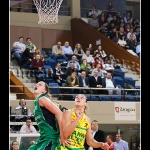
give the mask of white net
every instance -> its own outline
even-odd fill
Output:
[[[60,8],[60,6],[63,0],[33,0],[34,3],[36,7],[37,11],[38,12],[39,20],[38,24],[42,24],[40,25],[47,24],[54,24],[58,23],[58,12]]]

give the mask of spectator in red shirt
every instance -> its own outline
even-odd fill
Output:
[[[43,73],[44,63],[41,58],[39,54],[36,54],[35,57],[36,58],[32,60],[32,68],[34,71],[36,78],[36,84],[37,82],[37,78],[39,73]]]
[[[107,150],[114,150],[114,142],[111,140],[113,140],[113,136],[111,135],[107,135],[106,138],[106,142],[109,146],[109,149]]]

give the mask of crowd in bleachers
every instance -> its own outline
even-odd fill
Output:
[[[73,47],[70,46],[68,41],[65,42],[64,45],[59,41],[47,52],[42,49],[37,48],[36,44],[32,43],[31,39],[30,37],[26,38],[26,42],[24,44],[24,37],[19,37],[19,40],[13,43],[11,53],[11,57],[17,61],[20,68],[26,68],[27,70],[26,74],[28,78],[35,77],[36,83],[41,80],[43,80],[48,83],[49,86],[52,83],[56,83],[55,85],[68,87],[72,87],[71,89],[62,90],[61,92],[72,94],[76,93],[80,93],[101,94],[110,95],[113,93],[120,93],[117,95],[121,95],[120,91],[115,92],[111,90],[90,90],[86,89],[82,90],[72,88],[74,87],[95,88],[101,89],[104,88],[125,88],[125,83],[130,80],[124,77],[124,73],[121,69],[117,64],[117,60],[113,53],[107,55],[101,45],[97,45],[97,49],[93,49],[93,47],[91,43],[88,44],[85,50],[82,47],[82,43],[78,43]],[[116,12],[111,1],[109,1],[107,8],[107,14],[103,11],[99,14],[94,4],[91,9],[88,13],[88,17],[90,17],[89,24],[119,45],[125,49],[131,51],[140,58],[140,24],[138,20],[131,17],[130,13],[126,13],[126,16],[122,17],[120,12]],[[131,81],[131,85],[135,88],[135,81]]]
[[[28,78],[35,77],[36,83],[41,80],[44,81],[50,85],[50,83],[56,83],[55,85],[59,86],[72,87],[71,89],[62,90],[61,92],[70,94],[81,93],[97,94],[98,101],[100,99],[98,95],[110,95],[114,93],[118,93],[118,95],[122,95],[118,88],[124,88],[125,79],[124,74],[119,65],[117,65],[117,61],[118,61],[115,57],[113,53],[107,55],[105,51],[100,44],[95,51],[93,48],[91,43],[88,44],[86,50],[82,50],[82,46],[79,42],[75,45],[74,49],[70,46],[68,41],[66,41],[63,46],[59,40],[47,53],[41,49],[37,48],[35,44],[32,43],[31,38],[27,38],[25,45],[23,41],[24,39],[23,37],[19,37],[19,40],[13,43],[13,47],[11,51],[12,59],[15,59],[20,67],[21,68],[26,68],[27,70],[26,74]],[[110,90],[100,90],[100,89],[104,88],[116,88],[117,92]],[[74,89],[74,87],[82,87],[86,89],[83,90],[79,89]],[[98,90],[90,90],[86,88],[97,88]],[[133,87],[135,87],[135,83],[134,81]]]
[[[112,40],[117,44],[121,46],[126,50],[127,50],[139,58],[140,58],[140,47],[139,49],[140,43],[140,23],[138,19],[132,19],[132,18],[129,12],[125,14],[127,15],[125,16],[121,16],[121,14],[119,11],[116,13],[111,11],[114,11],[113,4],[110,2],[108,6],[107,13],[103,11],[99,14],[98,15],[98,11],[93,4],[92,8],[89,12],[88,17],[90,17],[89,24],[94,28],[99,31]]]

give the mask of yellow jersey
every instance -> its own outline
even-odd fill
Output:
[[[71,145],[63,147],[64,146],[61,146],[61,150],[85,150],[84,145],[86,133],[86,131],[89,127],[90,129],[90,124],[85,114],[83,114],[83,116],[81,120],[80,120],[72,133],[72,134],[67,138],[71,140]],[[71,111],[72,115],[71,117],[71,121],[74,121],[76,119],[76,115],[74,111],[74,107]]]

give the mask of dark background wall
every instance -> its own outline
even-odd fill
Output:
[[[86,17],[86,12],[88,11],[82,8],[86,8],[91,9],[92,5],[95,5],[97,9],[102,10],[106,10],[106,5],[107,7],[108,1],[106,0],[80,0],[81,8],[81,17]],[[120,11],[123,17],[125,10],[126,12],[126,0],[111,0],[113,4],[115,11]]]

